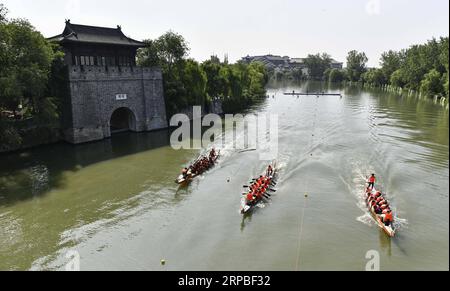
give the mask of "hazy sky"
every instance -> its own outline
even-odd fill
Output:
[[[223,57],[226,52],[232,62],[246,55],[275,54],[296,57],[303,57],[310,53],[327,52],[338,60],[344,61],[348,51],[354,49],[365,51],[369,57],[371,66],[377,66],[381,52],[391,49],[400,49],[408,47],[412,44],[421,43],[433,37],[449,36],[449,0],[257,0],[159,0],[0,0],[10,11],[9,17],[25,17],[47,37],[61,33],[64,27],[64,21],[67,17],[74,23],[113,27],[120,24],[127,35],[136,39],[155,38],[169,30],[182,34],[190,44],[191,51],[190,56],[201,61],[213,54]]]

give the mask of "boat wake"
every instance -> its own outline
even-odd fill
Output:
[[[374,172],[374,169],[368,169],[359,164],[354,161],[353,166],[352,176],[353,178],[351,183],[344,182],[347,186],[349,190],[357,200],[357,206],[365,213],[355,219],[364,224],[372,226],[377,224],[367,207],[364,193],[365,183],[367,179],[366,177],[368,172]],[[395,231],[407,227],[408,223],[407,219],[404,219],[397,216],[398,212],[393,202],[392,207],[394,214],[394,220],[393,224]],[[388,199],[392,201],[396,198],[388,195]]]

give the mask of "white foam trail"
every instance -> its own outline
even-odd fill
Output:
[[[371,168],[364,170],[365,167],[361,167],[361,163],[356,162],[352,162],[353,166],[352,180],[352,184],[346,182],[344,178],[341,177],[342,181],[346,184],[350,192],[354,195],[357,200],[357,205],[365,214],[356,218],[356,220],[367,225],[373,225],[377,223],[373,218],[367,207],[365,199],[364,191],[365,183],[367,179],[366,173],[375,171]],[[394,216],[394,222],[393,224],[395,229],[398,230],[402,228],[407,227],[408,223],[407,219],[404,219],[397,216],[397,212],[395,208],[393,208]]]
[[[368,212],[363,215],[359,217],[358,216],[356,220],[364,224],[372,226],[373,225],[374,225],[372,216],[368,213]]]

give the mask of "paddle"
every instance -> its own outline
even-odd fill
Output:
[[[266,195],[267,194],[263,194],[262,197],[264,199],[271,200],[271,197]],[[248,194],[249,193],[243,193],[242,195],[244,196]]]
[[[243,153],[247,152],[256,151],[256,149],[250,149],[246,150],[243,150],[238,153]]]

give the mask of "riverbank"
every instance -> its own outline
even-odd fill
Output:
[[[52,144],[62,140],[61,130],[56,124],[44,124],[38,123],[34,124],[33,121],[26,121],[19,121],[5,122],[0,126],[1,128],[0,133],[2,134],[0,137],[0,154],[5,154],[32,148],[44,145]]]
[[[331,82],[329,83],[335,86],[353,87],[357,87],[368,90],[377,90],[394,94],[399,97],[405,96],[410,97],[416,98],[420,100],[428,100],[445,107],[448,111],[449,107],[449,98],[441,95],[427,95],[420,92],[414,90],[401,87],[398,87],[386,84],[381,86],[367,83],[346,81],[344,82]]]

